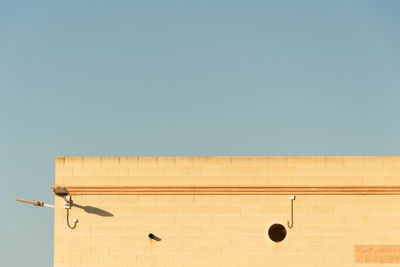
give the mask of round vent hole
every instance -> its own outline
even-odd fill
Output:
[[[285,239],[286,235],[286,231],[285,227],[281,224],[275,224],[271,225],[268,231],[268,234],[271,240],[275,242],[279,242]]]

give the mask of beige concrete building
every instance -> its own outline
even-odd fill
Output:
[[[56,177],[54,191],[67,190],[73,201],[72,209],[65,209],[63,197],[55,196],[54,265],[58,267],[75,266],[309,266],[400,266],[400,157],[56,157]]]

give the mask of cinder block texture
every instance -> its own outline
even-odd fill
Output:
[[[394,195],[299,195],[294,202],[294,225],[291,230],[286,225],[290,217],[290,198],[286,195],[77,195],[72,198],[76,205],[70,211],[70,222],[76,217],[79,221],[75,229],[67,228],[65,211],[62,198],[56,197],[55,220],[54,265],[59,267],[70,266],[306,266],[376,266],[384,262],[386,266],[398,266],[400,239],[400,196]],[[280,185],[400,185],[400,157],[57,157],[56,162],[56,184],[68,186],[118,185],[123,186],[150,185],[171,186],[246,185],[257,186]],[[286,238],[280,242],[273,242],[268,235],[269,226],[277,222],[286,227]],[[162,240],[157,241],[148,237],[150,232]]]

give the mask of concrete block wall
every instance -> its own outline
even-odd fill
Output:
[[[66,212],[61,198],[56,197],[55,219],[54,266],[65,266],[379,266],[400,266],[400,196],[394,195],[376,196],[299,195],[294,202],[294,226],[291,230],[286,225],[290,217],[290,200],[288,195],[75,195],[72,200],[83,208],[73,207],[70,211],[70,220],[76,217],[79,221],[75,229],[69,229],[66,225]],[[285,185],[400,185],[400,157],[57,157],[56,162],[56,185],[106,186],[175,185],[205,186],[210,185],[250,185],[254,186]],[[283,241],[278,243],[271,241],[267,234],[269,226],[278,222],[286,227],[287,235]],[[114,216],[102,216],[89,212],[99,208]],[[149,232],[161,237],[160,242],[148,238]]]

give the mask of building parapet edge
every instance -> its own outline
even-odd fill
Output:
[[[80,186],[54,185],[51,188],[53,192],[55,187],[63,187],[68,191],[70,195],[400,195],[400,186]]]

